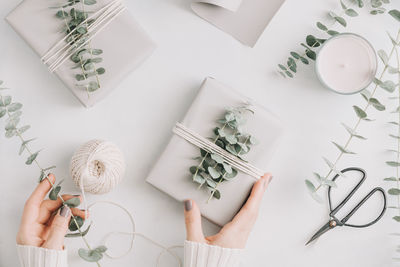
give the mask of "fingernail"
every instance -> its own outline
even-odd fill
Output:
[[[270,177],[264,179],[264,183],[263,184],[265,190],[266,188],[271,181],[273,177],[274,176],[270,176]]]
[[[186,211],[190,211],[192,208],[192,201],[190,200],[185,200],[184,203],[184,207]]]
[[[64,217],[68,217],[70,213],[70,208],[67,206],[63,205],[61,209],[60,210],[60,216]]]
[[[80,197],[79,193],[78,195],[72,195],[75,197]]]

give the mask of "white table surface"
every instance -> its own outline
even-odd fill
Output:
[[[182,117],[193,99],[203,79],[207,76],[212,76],[262,103],[280,116],[286,128],[286,135],[273,161],[269,165],[274,178],[265,196],[258,221],[249,239],[244,266],[394,266],[391,260],[400,241],[389,234],[400,227],[391,220],[392,210],[377,224],[365,229],[340,228],[325,235],[317,242],[305,248],[304,243],[327,219],[327,207],[316,203],[306,192],[303,179],[311,177],[313,171],[327,172],[321,156],[333,159],[338,153],[329,141],[344,142],[346,135],[339,122],[354,124],[355,118],[351,106],[364,104],[360,96],[341,96],[322,88],[317,79],[312,67],[301,66],[295,80],[282,79],[274,72],[276,63],[284,62],[290,50],[298,50],[307,33],[319,34],[313,25],[324,16],[326,11],[332,9],[339,12],[339,3],[335,0],[310,0],[304,1],[288,0],[270,24],[254,48],[245,47],[229,36],[196,16],[190,9],[188,0],[132,0],[126,2],[129,9],[158,45],[158,49],[142,66],[120,84],[108,98],[93,108],[85,110],[55,76],[50,75],[34,53],[4,20],[0,21],[0,79],[5,80],[15,99],[25,104],[23,121],[33,125],[27,136],[40,137],[33,145],[43,151],[39,159],[44,163],[58,165],[57,176],[66,179],[63,192],[78,193],[68,175],[69,159],[76,148],[89,139],[102,138],[115,142],[125,153],[128,166],[125,179],[113,192],[102,196],[89,196],[89,203],[98,200],[111,200],[125,205],[135,217],[137,230],[166,245],[182,244],[185,236],[182,204],[146,184],[144,180],[159,154],[168,142],[173,124]],[[25,200],[36,185],[38,173],[34,166],[26,166],[17,153],[19,146],[17,139],[7,140],[1,132],[0,147],[1,184],[0,189],[0,266],[18,266],[15,245],[15,238]],[[384,123],[393,114],[371,110],[371,116],[378,120],[372,123],[362,123],[360,131],[370,139],[366,142],[355,140],[349,148],[358,152],[357,156],[346,157],[339,164],[340,168],[352,165],[361,166],[368,171],[369,177],[360,191],[366,191],[375,186],[389,187],[381,178],[394,175],[393,171],[383,163],[392,158],[383,150],[396,144],[387,135],[392,128]],[[362,16],[350,19],[348,30],[364,35],[377,48],[389,49],[391,45],[384,30],[396,31],[396,22],[387,16],[376,18],[362,12]],[[129,231],[127,219],[119,211],[107,206],[100,206],[91,212],[95,222],[88,237],[93,245],[98,245],[106,232],[122,228]],[[114,261],[105,258],[103,266],[155,266],[155,258],[160,250],[138,237],[134,251],[124,258]],[[94,266],[80,260],[76,252],[83,245],[81,239],[66,240],[71,266]],[[3,19],[17,4],[15,0],[2,0],[0,4],[0,15]],[[127,248],[127,238],[121,238],[110,243],[110,251],[117,253]],[[391,111],[396,104],[387,102],[388,94],[379,89],[378,95]],[[218,228],[207,222],[203,222],[206,233],[214,233]],[[171,259],[164,257],[162,266],[177,266]]]

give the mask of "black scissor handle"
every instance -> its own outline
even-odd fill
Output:
[[[359,188],[365,180],[367,175],[366,174],[365,170],[362,169],[357,167],[350,167],[345,169],[344,169],[340,172],[345,173],[351,171],[357,171],[361,173],[362,177],[355,187],[352,190],[339,204],[339,205],[332,209],[331,196],[331,187],[328,188],[328,200],[330,212],[330,216],[334,216],[348,201],[354,194]],[[335,181],[339,176],[339,174],[337,174],[333,177],[332,181]]]
[[[358,228],[363,228],[372,225],[381,219],[384,214],[386,210],[386,196],[385,192],[382,188],[378,187],[377,187],[372,190],[355,206],[341,221],[345,226],[353,227]],[[384,202],[383,208],[381,212],[376,219],[366,224],[362,225],[358,225],[348,224],[346,223],[349,218],[369,199],[375,192],[379,192],[382,194]]]
[[[340,221],[341,224],[346,226],[360,228],[367,227],[375,223],[381,219],[384,214],[386,210],[386,195],[384,190],[380,187],[376,187],[369,192],[346,216]],[[381,212],[376,219],[368,223],[363,225],[359,225],[347,224],[346,223],[355,212],[376,192],[380,192],[382,194],[384,202],[383,208]],[[330,211],[330,216],[332,217],[343,207],[359,188],[366,179],[366,173],[363,169],[355,167],[350,167],[342,170],[342,174],[349,171],[357,171],[362,173],[362,177],[355,187],[352,190],[340,203],[340,204],[332,210],[330,191],[331,193],[331,187],[328,188],[328,199]],[[335,181],[339,177],[338,173],[331,181]]]

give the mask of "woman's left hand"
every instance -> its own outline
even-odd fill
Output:
[[[52,187],[49,180],[54,184],[55,182],[55,177],[51,173],[47,178],[43,179],[28,199],[25,204],[20,227],[16,238],[17,244],[22,245],[41,247],[50,249],[63,250],[64,246],[64,237],[68,229],[69,222],[72,214],[84,218],[85,212],[77,208],[70,209],[69,207],[63,205],[60,197],[56,200],[45,199],[46,195],[50,191]],[[65,200],[81,196],[63,195],[62,198]]]

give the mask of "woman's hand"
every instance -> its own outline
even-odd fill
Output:
[[[16,238],[17,244],[47,248],[49,249],[62,250],[64,246],[64,237],[67,231],[72,212],[73,215],[84,218],[85,212],[75,208],[70,209],[69,207],[63,206],[60,198],[54,201],[49,199],[44,200],[47,194],[51,189],[52,187],[48,179],[54,184],[55,182],[55,177],[51,173],[48,178],[44,179],[36,188],[25,204],[19,231]],[[64,195],[61,197],[66,200],[80,196]]]
[[[250,196],[245,204],[232,221],[227,224],[215,235],[207,237],[204,236],[201,224],[201,217],[199,209],[197,205],[194,201],[189,199],[184,202],[185,210],[185,217],[187,236],[187,240],[195,242],[218,246],[226,248],[244,248],[246,244],[249,235],[257,218],[261,201],[266,188],[272,178],[271,174],[266,174],[254,184]]]

